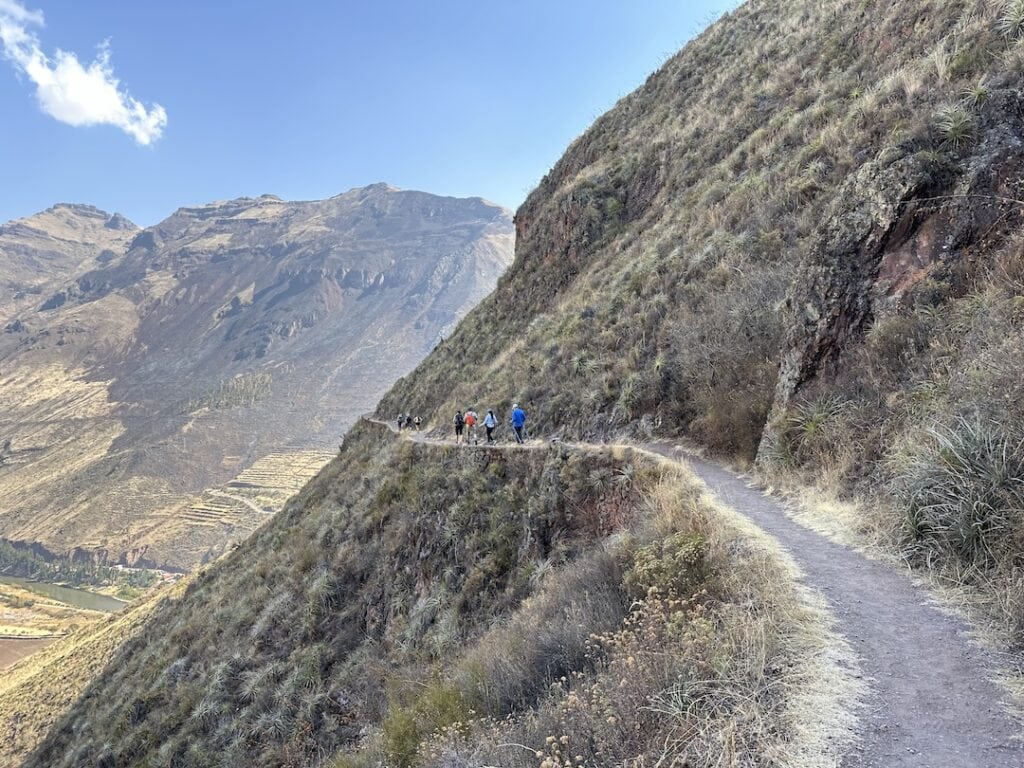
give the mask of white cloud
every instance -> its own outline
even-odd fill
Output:
[[[112,69],[108,44],[101,45],[95,60],[85,66],[74,54],[58,49],[52,58],[44,53],[34,28],[44,26],[43,12],[26,9],[18,0],[0,0],[0,43],[5,57],[35,84],[37,99],[42,110],[53,118],[73,126],[108,124],[120,128],[142,145],[148,145],[160,138],[167,121],[166,109],[157,104],[147,106],[135,99],[122,88]]]

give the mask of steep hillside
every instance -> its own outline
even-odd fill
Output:
[[[84,245],[63,254],[70,280],[36,296],[31,309],[13,300],[0,308],[10,319],[0,341],[0,537],[60,554],[186,569],[211,557],[255,528],[331,456],[344,429],[373,406],[385,388],[422,358],[491,287],[510,259],[512,234],[508,213],[479,199],[459,200],[375,185],[323,201],[290,203],[268,196],[183,209],[154,227],[102,242],[112,247],[90,261]],[[53,237],[55,253],[69,235],[51,222],[74,211],[86,235],[112,217],[59,207],[30,221]],[[28,223],[6,227],[0,244],[6,263],[40,264],[45,249],[9,245],[16,235],[28,243]],[[27,266],[13,272],[27,286]]]
[[[456,407],[496,408],[504,420],[513,399],[526,404],[534,433],[548,437],[685,436],[728,458],[762,461],[771,471],[838,478],[840,487],[875,494],[894,541],[928,567],[941,563],[999,585],[1011,619],[1020,615],[1022,443],[1019,437],[1021,322],[1019,148],[1024,6],[1016,0],[884,3],[867,0],[753,0],[706,31],[576,141],[518,212],[516,259],[495,290],[378,408],[383,419],[411,409],[446,427]],[[350,435],[342,452],[274,521],[208,572],[121,652],[45,739],[26,765],[488,765],[793,765],[801,734],[818,734],[831,709],[804,707],[800,729],[794,701],[809,653],[794,651],[793,627],[810,623],[777,559],[710,507],[690,480],[638,455],[550,446],[518,453],[399,443],[365,424]],[[820,747],[807,764],[838,764],[836,753]]]
[[[631,756],[690,755],[709,766],[737,755],[761,765],[772,753],[798,754],[808,732],[841,747],[843,722],[798,708],[799,693],[813,675],[806,659],[820,653],[817,614],[804,604],[770,548],[709,505],[692,478],[639,454],[573,450],[473,451],[400,442],[379,426],[364,424],[348,435],[343,452],[275,520],[194,581],[180,601],[156,608],[146,628],[127,643],[25,765],[284,766],[333,765],[535,765],[563,754],[581,754],[586,764],[616,764]],[[675,715],[652,714],[637,728],[638,709],[672,685],[709,703],[707,709],[689,713],[665,698]]]
[[[1001,234],[1013,228],[1020,207],[983,196],[1013,197],[1019,71],[1024,55],[1010,2],[869,2],[748,2],[683,50],[576,141],[517,213],[517,260],[494,293],[428,361],[387,396],[381,414],[409,402],[418,411],[443,413],[474,403],[506,409],[513,398],[527,401],[538,428],[568,435],[608,435],[626,431],[689,435],[722,454],[753,458],[775,395],[777,371],[796,311],[848,329],[835,348],[859,347],[876,313],[921,301],[941,302],[984,275]],[[837,286],[853,291],[857,317],[840,316],[838,300],[812,298]],[[830,276],[788,295],[791,279],[806,261],[807,274],[826,264]],[[855,262],[855,253],[890,251],[883,273],[874,258]],[[914,235],[926,222],[927,253],[917,254]],[[944,212],[955,213],[959,224],[936,226]],[[469,360],[479,364],[479,374],[466,375]],[[955,196],[966,191],[983,195],[969,200]]]
[[[866,497],[879,514],[860,522],[912,560],[996,592],[994,604],[1024,643],[1024,588],[1021,576],[1024,384],[1024,295],[1021,76],[1024,71],[1024,6],[1015,0],[880,2],[841,0],[752,1],[689,45],[576,141],[517,213],[517,259],[496,290],[440,349],[382,400],[381,415],[405,403],[445,424],[457,407],[495,407],[504,417],[515,398],[526,404],[535,432],[568,436],[682,435],[724,457],[759,461],[776,478],[794,476]]]

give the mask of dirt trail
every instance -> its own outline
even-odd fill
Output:
[[[266,516],[274,513],[260,507],[250,500],[240,496],[235,495],[225,492],[213,489],[207,489],[206,492],[213,496],[227,499],[235,501],[244,505],[257,514]]]
[[[923,590],[914,586],[907,575],[833,542],[788,518],[782,505],[720,466],[660,443],[632,447],[671,459],[691,468],[721,502],[742,514],[780,542],[802,569],[806,585],[824,594],[837,621],[837,628],[857,653],[871,691],[861,716],[860,741],[842,763],[843,768],[1024,768],[1023,729],[1007,713],[1004,694],[990,679],[998,668],[993,658],[969,639],[969,629],[963,622],[941,611]],[[406,437],[421,443],[455,443],[433,440],[421,432]],[[525,446],[499,445],[502,450],[547,448],[544,443]],[[396,432],[394,425],[378,422]],[[593,450],[608,446],[586,445]]]
[[[837,620],[837,629],[857,652],[870,689],[858,745],[842,764],[854,768],[1024,768],[1024,744],[1020,742],[1021,728],[1005,713],[1003,692],[989,679],[997,668],[992,658],[969,639],[965,623],[939,610],[924,590],[914,587],[907,575],[830,541],[788,518],[782,505],[718,465],[655,444],[646,448],[689,465],[723,503],[746,516],[781,543],[803,570],[806,584],[825,595]]]

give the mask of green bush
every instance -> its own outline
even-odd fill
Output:
[[[425,738],[445,730],[458,730],[466,728],[475,715],[462,691],[451,685],[436,679],[423,685],[409,704],[401,705],[392,705],[382,723],[383,752],[389,766],[400,768],[410,768],[418,763],[420,747]]]
[[[929,561],[951,558],[965,565],[984,568],[1016,564],[1024,552],[1024,436],[1015,425],[999,425],[976,417],[956,419],[952,424],[934,426],[896,462],[893,481],[894,493],[906,511],[905,540],[915,558]]]

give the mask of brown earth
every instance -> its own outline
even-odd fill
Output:
[[[0,670],[3,670],[17,662],[29,656],[53,642],[54,638],[38,639],[10,639],[0,638]]]

